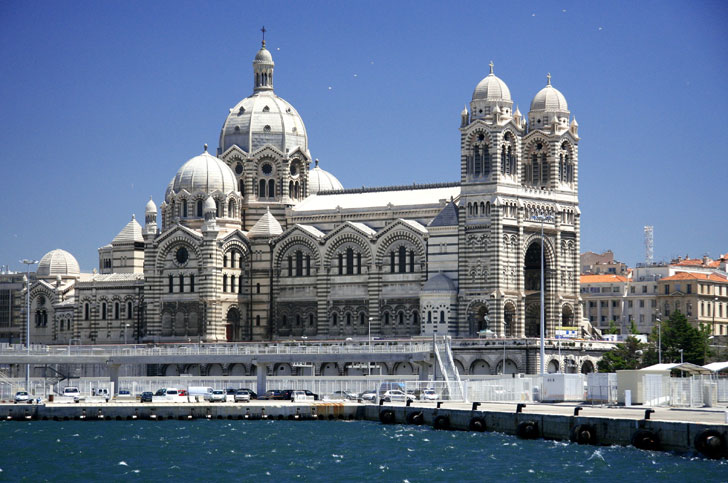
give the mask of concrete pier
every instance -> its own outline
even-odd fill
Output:
[[[403,403],[379,405],[350,402],[325,402],[255,401],[248,403],[148,403],[128,402],[60,404],[0,404],[0,420],[24,421],[43,420],[79,420],[98,421],[121,420],[180,420],[203,419],[260,420],[309,420],[354,419],[376,421],[386,424],[430,425],[436,429],[472,431],[495,431],[528,439],[564,440],[593,445],[633,445],[642,449],[695,453],[714,458],[728,458],[728,426],[725,409],[693,409],[597,407],[562,404],[464,403],[417,403],[407,406]]]

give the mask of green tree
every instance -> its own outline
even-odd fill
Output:
[[[633,335],[639,334],[638,328],[634,320],[635,319],[630,318],[630,333]]]
[[[702,325],[697,328],[692,326],[681,312],[673,311],[668,320],[662,322],[661,336],[662,354],[662,363],[669,363],[680,362],[680,349],[683,349],[683,361],[703,366],[710,353],[708,338],[710,334],[709,327]],[[658,363],[658,354],[657,345],[660,338],[656,323],[650,336],[651,347],[645,354],[645,365],[650,365]]]
[[[624,343],[617,344],[614,349],[605,353],[597,365],[599,372],[614,372],[618,370],[639,369],[642,364],[642,356],[644,351],[645,345],[636,338],[629,336]]]
[[[606,333],[611,334],[619,334],[619,329],[616,325],[614,320],[610,321],[608,329],[607,328]]]

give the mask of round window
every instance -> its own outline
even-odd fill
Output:
[[[485,137],[482,133],[478,135],[478,139],[479,141],[483,141]]]
[[[290,173],[292,176],[296,176],[298,171],[296,165],[291,165],[290,168]]]
[[[187,262],[188,258],[188,252],[186,248],[184,247],[180,247],[176,252],[176,261],[181,264],[183,264]]]
[[[243,170],[243,166],[241,163],[237,163],[236,168],[235,166],[235,171],[238,175],[242,174]]]
[[[271,165],[267,163],[265,164],[263,164],[261,169],[262,171],[265,175],[269,175],[271,174],[273,169]]]

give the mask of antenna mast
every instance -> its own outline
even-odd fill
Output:
[[[644,234],[645,256],[645,260],[646,264],[650,265],[653,263],[654,247],[653,230],[653,226],[648,225],[644,227]]]

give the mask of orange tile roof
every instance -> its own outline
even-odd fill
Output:
[[[720,283],[728,283],[728,279],[717,274],[713,273],[709,274],[700,273],[678,272],[676,274],[668,277],[663,278],[659,281],[669,281],[692,280],[697,280],[712,281]]]
[[[700,266],[704,265],[702,259],[686,259],[673,264],[671,265],[680,266]]]
[[[603,275],[580,275],[580,283],[584,284],[587,283],[604,283],[627,282],[628,278],[620,275],[610,274]]]

